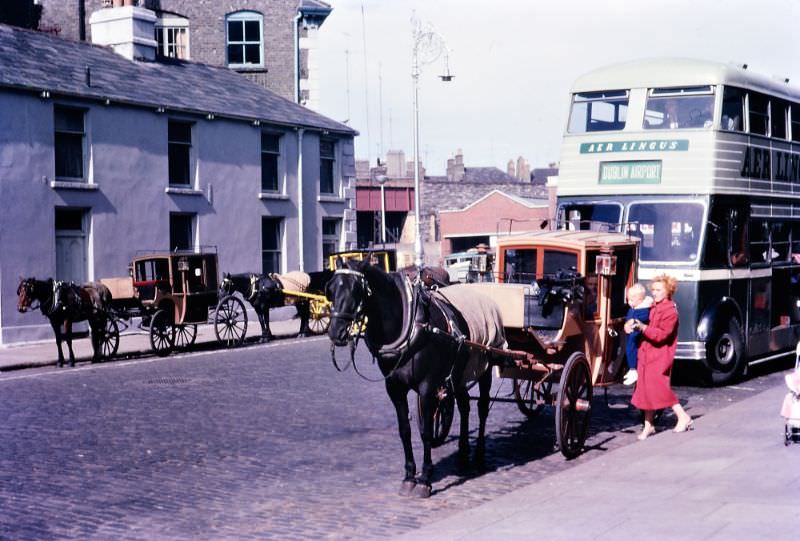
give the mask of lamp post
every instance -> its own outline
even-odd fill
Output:
[[[386,219],[385,196],[385,183],[388,179],[388,177],[384,175],[379,175],[375,177],[378,182],[380,186],[381,208],[381,241],[385,248],[386,240]]]
[[[415,15],[411,17],[413,28],[412,35],[413,40],[412,59],[413,103],[413,132],[414,202],[416,215],[414,248],[415,252],[415,264],[418,268],[423,264],[423,246],[421,234],[421,218],[419,166],[419,95],[418,88],[420,69],[423,65],[432,63],[437,60],[445,49],[444,39],[436,32],[430,28],[423,29],[421,22]],[[445,82],[451,81],[453,77],[449,71],[449,66],[446,62],[446,74],[439,77]]]

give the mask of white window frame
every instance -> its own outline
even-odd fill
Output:
[[[56,143],[55,139],[56,133],[63,133],[81,136],[81,162],[82,176],[78,177],[69,177],[59,176],[55,170],[55,162],[54,167],[55,180],[59,182],[78,183],[83,183],[88,184],[93,177],[92,164],[89,155],[90,148],[89,141],[88,109],[65,104],[58,103],[54,105],[53,114],[54,123],[53,130],[53,151],[55,160],[55,155]],[[82,116],[82,131],[78,132],[56,129],[55,124],[55,114],[57,109],[67,109],[81,112]]]
[[[155,24],[155,29],[158,53],[161,56],[169,58],[175,58],[188,61],[191,57],[190,50],[189,21],[185,18],[176,16],[165,16],[158,19]],[[165,36],[167,30],[171,30],[183,33],[185,37],[185,56],[175,55],[168,54],[169,48],[173,47],[177,50],[179,46],[175,43],[170,43],[166,38],[159,43],[158,36],[159,30],[163,31],[161,36]]]
[[[253,68],[254,69],[263,68],[265,64],[264,59],[264,19],[262,14],[255,11],[244,10],[227,14],[225,18],[225,56],[227,66],[232,68],[241,69]],[[229,58],[228,50],[230,45],[238,45],[242,46],[256,42],[249,42],[244,39],[244,27],[243,30],[243,40],[231,43],[229,35],[229,23],[232,21],[236,22],[253,21],[257,21],[259,25],[259,63],[232,63]]]

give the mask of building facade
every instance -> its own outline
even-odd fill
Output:
[[[135,5],[152,10],[156,16],[154,35],[160,56],[175,58],[230,68],[283,97],[315,109],[319,103],[319,84],[316,73],[317,32],[332,10],[329,4],[319,0],[231,0],[224,2],[213,0],[124,0],[40,0],[43,7],[40,28],[67,39],[92,41],[90,14],[110,5]]]
[[[0,251],[0,344],[51,337],[45,318],[16,312],[16,290],[20,275],[80,281],[127,275],[130,259],[141,250],[201,249],[208,245],[216,246],[221,272],[282,272],[298,269],[312,271],[323,269],[324,252],[355,246],[355,177],[352,129],[280,97],[227,69],[173,60],[164,62],[131,60],[107,48],[0,25]],[[136,7],[121,7],[139,17],[153,19],[149,11]]]

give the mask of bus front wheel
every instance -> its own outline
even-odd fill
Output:
[[[711,371],[711,378],[714,385],[724,385],[730,383],[740,376],[743,371],[745,362],[744,347],[740,325],[737,319],[732,318],[729,322],[727,327],[713,336],[706,342],[706,355],[708,366]]]

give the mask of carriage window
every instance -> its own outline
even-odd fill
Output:
[[[84,121],[85,111],[81,109],[58,106],[54,106],[54,121],[55,131],[54,138],[55,174],[58,179],[83,180],[84,176],[84,151],[85,129]]]
[[[168,261],[165,259],[158,259],[154,260],[137,261],[135,268],[135,281],[142,281],[168,280],[170,275]]]
[[[745,92],[738,88],[725,86],[723,94],[722,115],[721,129],[731,131],[744,131],[743,114]]]
[[[567,252],[552,250],[545,250],[543,256],[543,275],[549,275],[554,274],[560,271],[568,271],[577,267],[577,254],[573,252]]]
[[[628,233],[641,239],[640,252],[640,260],[645,261],[682,262],[696,261],[699,251],[699,238],[703,222],[704,208],[700,203],[680,202],[668,203],[636,203],[631,205],[628,214]]]
[[[513,283],[531,283],[535,280],[537,271],[537,249],[510,249],[505,251],[505,269],[503,270],[506,282]]]
[[[643,128],[648,129],[708,128],[712,126],[714,99],[713,90],[709,85],[700,87],[652,89],[648,98],[646,106]]]
[[[570,229],[581,230],[608,231],[619,231],[619,226],[622,209],[621,205],[617,204],[610,204],[599,203],[595,204],[568,204],[561,207],[561,217],[560,221]]]
[[[617,91],[590,92],[574,94],[568,129],[569,133],[583,133],[600,131],[623,130],[626,124],[629,96],[628,90],[619,90]]]
[[[750,133],[761,135],[769,135],[769,99],[764,95],[754,92],[750,92],[748,97],[749,113],[749,129]]]

